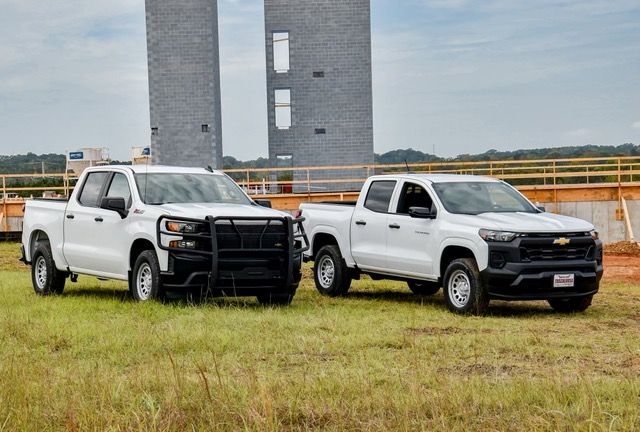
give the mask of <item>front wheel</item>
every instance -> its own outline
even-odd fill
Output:
[[[153,250],[144,250],[137,258],[134,266],[130,286],[130,290],[135,301],[146,301],[150,299],[160,300],[164,300],[164,290],[160,275],[160,269],[157,257]]]
[[[322,247],[318,252],[315,258],[314,271],[314,276],[316,288],[321,294],[334,297],[346,294],[350,286],[351,279],[348,268],[343,258],[337,245],[328,245]]]
[[[49,243],[42,243],[34,251],[31,270],[32,276],[32,283],[36,294],[41,295],[61,294],[64,289],[67,273],[59,271],[56,267],[52,255]]]
[[[462,258],[451,261],[445,273],[443,286],[445,302],[451,312],[462,314],[466,314],[481,315],[485,313],[489,303],[489,298],[485,289],[482,285],[482,282],[476,261],[472,258]]]
[[[548,299],[548,302],[553,309],[558,312],[563,313],[583,312],[591,305],[592,301],[593,295],[583,297],[563,298]]]
[[[422,281],[415,280],[407,281],[408,286],[411,291],[415,294],[420,295],[433,295],[437,293],[440,289],[440,284],[436,282]]]

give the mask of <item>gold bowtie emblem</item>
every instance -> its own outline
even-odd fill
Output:
[[[569,244],[571,240],[566,238],[559,238],[554,240],[553,244],[557,244],[563,246]]]

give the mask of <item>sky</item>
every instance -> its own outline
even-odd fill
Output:
[[[391,150],[411,148],[442,157],[498,151],[593,144],[600,145],[640,144],[640,0],[371,0],[374,125],[374,151],[381,154]],[[107,148],[112,159],[130,160],[133,147],[149,146],[150,133],[144,0],[0,0],[0,155],[35,153],[62,153],[86,147]],[[218,0],[221,80],[223,153],[243,161],[268,156],[263,0]]]

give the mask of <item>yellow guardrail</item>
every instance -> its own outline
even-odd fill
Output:
[[[545,186],[614,183],[627,183],[640,182],[640,157],[629,156],[619,157],[522,160],[488,161],[465,161],[400,164],[303,167],[251,168],[227,169],[223,170],[251,194],[269,194],[306,193],[321,192],[326,189],[340,190],[343,185],[361,184],[370,175],[396,172],[409,170],[424,173],[449,173],[481,175],[500,178],[516,186]],[[68,196],[79,175],[68,173],[55,174],[0,174],[1,181],[0,198],[2,202],[50,193]],[[46,180],[49,184],[41,185],[33,185],[39,180]]]

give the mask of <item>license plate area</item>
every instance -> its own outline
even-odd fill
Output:
[[[575,274],[554,274],[553,279],[553,288],[574,287],[575,285]]]

